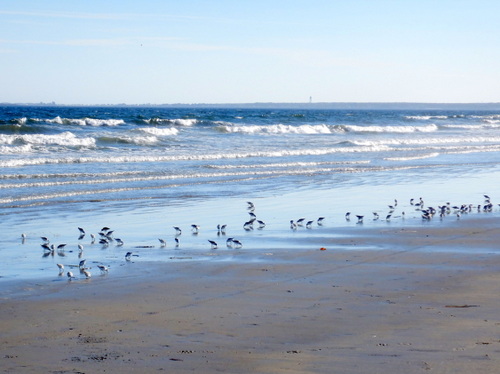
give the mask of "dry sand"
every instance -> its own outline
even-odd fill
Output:
[[[0,370],[4,373],[216,373],[495,373],[500,371],[500,295],[499,219],[493,217],[486,219],[467,219],[445,226],[438,223],[415,228],[388,226],[382,229],[347,228],[342,237],[327,234],[325,230],[303,242],[304,250],[273,249],[252,262],[236,261],[177,262],[149,265],[142,263],[130,264],[127,269],[83,280],[45,285],[32,283],[24,285],[25,293],[1,299]]]

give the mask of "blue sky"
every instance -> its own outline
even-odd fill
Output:
[[[304,0],[257,0],[239,1],[211,0],[73,1],[45,1],[0,0],[0,102],[55,102],[63,104],[93,104],[293,102],[307,102],[311,96],[314,102],[500,102],[500,40],[500,1],[422,0]]]

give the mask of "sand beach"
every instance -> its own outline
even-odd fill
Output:
[[[2,295],[1,306],[0,368],[2,373],[186,373],[190,372],[265,373],[493,373],[498,370],[500,346],[499,294],[500,290],[500,259],[498,252],[500,218],[494,216],[460,219],[450,224],[413,227],[344,228],[340,238],[333,228],[302,241],[303,249],[273,249],[252,261],[222,261],[154,263],[128,263],[107,275],[50,284],[33,281],[17,282],[16,291]],[[241,248],[241,252],[251,253],[252,248]]]

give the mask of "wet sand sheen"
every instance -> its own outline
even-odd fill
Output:
[[[272,249],[254,262],[217,262],[130,263],[105,276],[73,282],[59,282],[49,285],[25,283],[26,291],[20,296],[3,298],[0,309],[2,330],[0,342],[3,372],[122,373],[192,372],[263,373],[347,373],[496,372],[500,347],[498,308],[500,258],[497,251],[499,218],[489,217],[461,221],[445,227],[346,229],[343,236],[329,236],[330,228],[304,242],[301,250],[294,241],[292,249]]]

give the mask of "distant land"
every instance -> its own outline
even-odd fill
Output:
[[[46,103],[9,103],[3,102],[0,106],[30,106],[71,107],[139,107],[172,108],[203,108],[256,109],[298,109],[302,110],[311,109],[325,110],[329,109],[346,110],[496,110],[500,110],[500,102],[492,103],[430,103],[408,102],[320,102],[290,103],[268,102],[242,103],[223,103],[215,104],[201,103],[185,104],[181,103],[169,104],[84,104],[58,104],[54,102]]]

